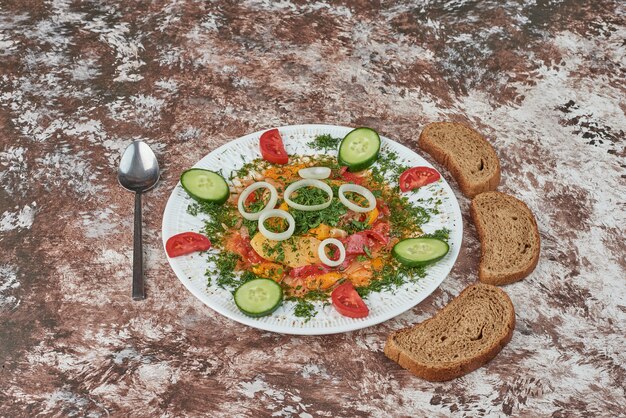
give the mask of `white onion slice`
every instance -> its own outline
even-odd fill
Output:
[[[240,195],[238,201],[238,209],[240,213],[245,219],[250,220],[257,220],[263,212],[270,210],[274,208],[278,200],[278,193],[275,187],[269,183],[265,182],[255,182],[248,186]],[[249,196],[254,192],[261,188],[267,188],[270,192],[270,199],[262,210],[258,212],[253,213],[245,211],[244,204]]]
[[[298,170],[298,174],[305,179],[325,179],[329,177],[331,173],[331,169],[327,167],[309,167]]]
[[[339,187],[338,193],[340,201],[347,207],[352,210],[356,212],[363,213],[372,211],[376,206],[376,201],[375,197],[370,190],[362,186],[355,184],[344,184]],[[351,192],[359,194],[366,198],[368,200],[369,206],[367,207],[363,207],[356,204],[347,199],[345,195],[346,192]]]
[[[289,238],[293,235],[295,228],[295,220],[291,214],[283,210],[277,209],[269,209],[271,210],[263,211],[258,220],[258,228],[261,233],[269,240],[277,241],[281,241],[285,240]],[[278,217],[287,220],[288,224],[287,230],[278,233],[270,231],[265,227],[264,223],[268,218]]]
[[[318,248],[318,255],[322,263],[330,267],[335,267],[340,265],[344,262],[346,255],[345,247],[342,242],[337,239],[333,238],[327,238],[321,242]],[[326,255],[325,251],[325,247],[329,245],[335,245],[339,250],[339,260],[332,260]]]
[[[285,189],[283,197],[285,202],[291,207],[298,210],[307,211],[312,211],[324,209],[331,205],[333,194],[332,189],[328,184],[316,179],[305,179],[294,182]],[[328,201],[318,205],[311,205],[309,206],[296,203],[290,199],[290,195],[297,190],[303,187],[307,187],[309,186],[319,188],[326,192],[328,196]]]

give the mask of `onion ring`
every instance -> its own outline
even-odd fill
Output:
[[[238,209],[240,213],[245,219],[250,220],[258,220],[261,214],[266,211],[274,208],[278,200],[278,193],[275,187],[269,183],[265,182],[255,182],[248,186],[240,195],[238,201]],[[244,204],[251,193],[261,188],[267,188],[270,192],[270,198],[266,205],[261,211],[252,213],[245,211]]]
[[[344,246],[342,242],[337,239],[333,238],[327,238],[320,243],[318,249],[318,255],[322,263],[330,267],[335,267],[340,265],[344,262],[346,255],[346,251]],[[332,244],[336,246],[339,250],[339,260],[332,260],[326,255],[325,251],[325,247]]]
[[[362,186],[355,184],[344,184],[339,187],[338,194],[339,200],[347,207],[352,210],[356,212],[363,213],[372,211],[376,206],[376,199],[372,192],[366,188]],[[364,197],[368,200],[369,206],[365,207],[360,206],[352,202],[345,197],[345,192],[351,192],[359,194]]]
[[[327,167],[309,167],[298,170],[298,174],[305,179],[325,179],[331,176],[331,169]]]
[[[268,240],[279,241],[283,241],[291,237],[295,230],[295,221],[292,215],[284,210],[276,209],[269,209],[271,210],[263,211],[258,220],[258,228],[261,234],[265,236]],[[264,223],[267,219],[273,217],[278,217],[287,220],[289,226],[285,231],[278,233],[270,231],[265,227]]]
[[[294,182],[285,189],[283,197],[285,202],[291,207],[298,210],[307,211],[313,211],[325,209],[331,204],[333,196],[333,191],[329,185],[317,179],[305,179]],[[308,206],[296,203],[290,199],[290,195],[295,191],[303,187],[307,187],[310,186],[318,188],[326,192],[329,198],[327,202],[321,204]]]

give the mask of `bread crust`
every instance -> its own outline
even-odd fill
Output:
[[[429,381],[447,381],[462,376],[475,370],[492,360],[508,343],[512,338],[513,333],[515,326],[515,314],[513,305],[509,297],[502,289],[496,287],[497,291],[503,293],[507,302],[510,306],[508,322],[508,332],[485,352],[467,361],[446,366],[436,367],[419,363],[415,361],[407,354],[402,349],[395,341],[395,337],[400,334],[406,332],[411,332],[415,327],[419,327],[435,319],[443,312],[447,310],[450,304],[447,305],[432,317],[422,322],[410,327],[404,328],[394,332],[389,335],[384,348],[384,352],[387,357],[415,375]],[[476,284],[467,287],[456,297],[459,298]]]
[[[511,274],[500,276],[489,275],[484,267],[484,261],[486,257],[486,248],[484,244],[486,232],[479,221],[479,213],[474,199],[470,206],[470,212],[472,219],[477,231],[479,240],[481,244],[481,254],[479,268],[479,280],[484,283],[500,286],[516,282],[528,276],[537,266],[540,254],[541,241],[537,224],[534,215],[528,206],[522,201],[510,195],[501,192],[493,191],[487,193],[498,194],[508,198],[515,199],[516,203],[520,204],[523,210],[527,211],[532,221],[532,227],[538,243],[536,250],[533,252],[531,262],[526,269]]]
[[[418,146],[434,158],[434,160],[448,169],[457,182],[462,193],[470,198],[485,191],[495,190],[499,185],[501,178],[501,170],[500,163],[494,148],[484,137],[466,124],[454,122],[435,122],[427,125],[422,131],[418,140]],[[444,123],[453,123],[464,127],[473,131],[482,138],[486,146],[493,154],[496,164],[496,169],[494,173],[482,183],[476,185],[472,185],[467,178],[464,177],[461,169],[451,157],[443,150],[430,140],[428,133],[429,128]]]

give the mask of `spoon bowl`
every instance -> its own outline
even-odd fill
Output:
[[[142,208],[141,197],[143,193],[151,189],[157,184],[160,173],[158,162],[155,155],[150,147],[145,143],[141,141],[133,141],[126,149],[121,158],[118,171],[118,180],[121,186],[135,193],[134,233],[132,297],[135,301],[145,299],[143,271],[142,228]]]
[[[141,193],[149,190],[155,186],[158,181],[160,172],[158,162],[154,153],[150,147],[144,141],[133,141],[126,149],[121,158],[118,171],[118,181],[124,188],[137,193]]]

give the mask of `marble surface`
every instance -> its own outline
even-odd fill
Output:
[[[0,6],[0,402],[0,416],[277,416],[281,417],[440,416],[625,416],[626,246],[625,56],[626,8],[618,1],[444,1],[343,2],[265,1],[222,2],[160,1],[4,1]],[[502,161],[503,178],[499,189],[523,199],[536,214],[543,245],[539,266],[528,279],[505,287],[516,308],[517,325],[511,342],[491,363],[475,372],[448,383],[428,383],[411,375],[384,357],[382,347],[389,331],[426,319],[477,278],[479,244],[468,214],[468,202],[453,184],[464,213],[464,243],[458,263],[438,291],[414,309],[379,326],[343,335],[305,338],[261,332],[220,317],[186,291],[165,262],[159,229],[165,202],[181,171],[219,145],[249,132],[286,124],[317,123],[371,126],[413,148],[424,124],[440,120],[465,121],[487,135]],[[144,139],[156,150],[164,173],[158,187],[144,198],[147,300],[134,303],[130,298],[133,199],[117,185],[115,173],[121,150],[133,139]]]

